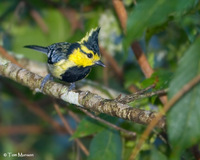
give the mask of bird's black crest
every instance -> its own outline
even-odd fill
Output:
[[[100,29],[99,27],[96,29],[91,31],[88,36],[86,41],[85,39],[83,42],[83,43],[88,49],[92,50],[96,55],[96,52],[99,56],[100,54],[99,50],[98,37]]]

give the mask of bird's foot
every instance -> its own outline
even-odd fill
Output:
[[[70,83],[70,85],[68,91],[74,90],[75,88],[75,83]]]
[[[53,76],[52,78],[51,74],[49,74],[45,76],[41,83],[41,87],[40,85],[41,91],[43,91],[43,89],[48,80],[53,80]]]

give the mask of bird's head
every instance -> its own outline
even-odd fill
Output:
[[[98,39],[98,35],[100,30],[100,28],[95,28],[97,29],[92,29],[89,33],[85,34],[87,35],[81,39],[82,40],[78,42],[79,45],[80,46],[75,49],[74,48],[73,54],[70,54],[69,59],[69,60],[74,62],[77,66],[87,67],[91,66],[98,65],[105,67],[105,66],[101,60],[100,61],[101,55],[99,51]]]

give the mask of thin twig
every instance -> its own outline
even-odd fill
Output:
[[[26,2],[27,7],[28,5],[29,11],[31,16],[35,21],[44,33],[47,34],[49,31],[48,27],[42,17],[38,12],[38,11],[33,8],[31,4],[27,1]]]
[[[153,128],[153,132],[166,144],[168,144],[167,140],[157,131],[154,129]]]
[[[149,90],[154,88],[156,85],[157,84],[153,84],[143,89],[136,92],[137,94],[141,94]]]
[[[31,4],[27,1],[25,1],[26,6],[28,6],[29,12],[31,16],[35,21],[37,24],[46,35],[49,31],[48,27],[42,17],[38,12],[38,11],[33,8]]]
[[[30,14],[32,17],[36,22],[43,32],[47,34],[49,31],[48,27],[43,19],[40,15],[35,9],[31,8],[30,10]]]
[[[155,84],[153,84],[149,86],[148,87],[137,91],[132,94],[132,96],[135,95],[133,96],[138,95],[139,95],[155,87]],[[116,99],[117,102],[118,100],[118,102],[122,100],[120,99],[123,99],[127,97],[128,96],[124,96],[124,98],[120,98],[123,96],[119,95]]]
[[[135,159],[141,148],[141,147],[151,132],[152,130],[156,125],[159,121],[162,116],[163,118],[163,116],[176,102],[180,100],[180,98],[193,88],[196,85],[200,82],[200,75],[198,75],[189,82],[186,84],[175,94],[158,114],[150,123],[146,129],[141,136],[138,143],[135,148],[134,148],[132,153],[129,159],[131,160]]]
[[[63,123],[65,128],[69,133],[71,135],[73,135],[74,132],[73,131],[69,124],[64,117],[60,111],[60,109],[58,105],[58,103],[57,105],[54,101],[54,105],[53,105],[60,118]],[[89,151],[87,149],[79,139],[75,139],[76,143],[78,144],[81,149],[85,154],[87,157],[89,155]]]
[[[133,93],[132,95],[139,95],[149,90],[150,89],[151,89],[155,87],[155,84],[153,84],[149,86],[148,87],[141,90],[139,90]],[[122,102],[124,101],[120,99],[126,99],[127,96],[124,96],[124,98],[122,98],[121,93],[115,100],[119,102],[122,101]]]
[[[44,131],[43,128],[39,127],[41,126],[33,125],[19,125],[17,126],[0,126],[0,136],[10,135],[23,134],[39,134]]]
[[[122,132],[129,136],[136,138],[134,137],[136,137],[136,133],[134,132],[129,131],[115,125],[99,117],[94,116],[93,114],[87,111],[87,110],[80,107],[78,108],[85,113],[85,114],[94,119],[103,123],[104,124],[105,124],[110,127],[114,129]]]
[[[142,49],[138,41],[136,41],[132,43],[131,47],[135,55],[139,65],[140,65],[140,67],[146,78],[150,78],[151,76],[154,72],[154,71],[150,65],[145,54]]]
[[[136,100],[142,99],[150,97],[157,95],[159,96],[160,95],[165,95],[167,92],[167,90],[159,90],[157,91],[150,92],[139,94],[134,94],[136,93],[129,95],[124,96],[126,97],[121,98],[118,100],[117,101],[121,103],[126,104],[132,102]]]

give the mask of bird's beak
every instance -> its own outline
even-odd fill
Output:
[[[103,66],[101,67],[106,67],[104,63],[103,62],[99,60],[100,61],[96,61],[95,64],[98,65]]]

